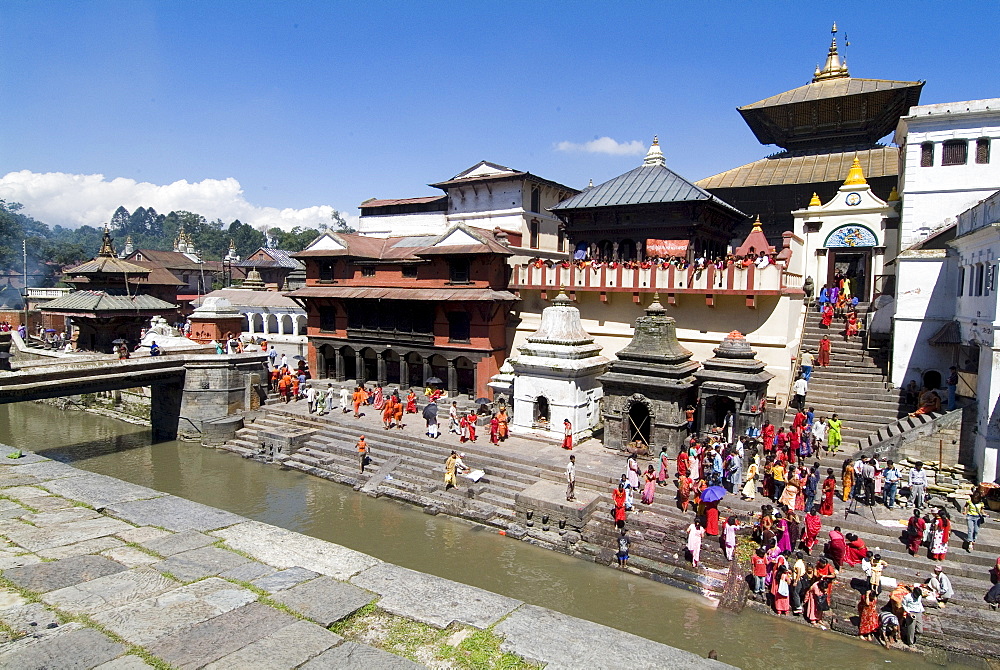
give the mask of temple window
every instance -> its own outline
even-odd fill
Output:
[[[336,309],[332,306],[319,306],[318,310],[319,314],[319,327],[321,331],[336,331]]]
[[[539,188],[535,187],[531,190],[530,201],[530,211],[537,213],[540,212],[540,192]]]
[[[332,281],[334,278],[334,266],[333,262],[327,261],[321,261],[319,264],[319,280],[324,281]]]
[[[373,266],[366,266],[361,268],[361,273],[363,277],[372,277],[376,276],[376,268]]]
[[[529,235],[530,237],[529,242],[530,248],[535,249],[539,248],[539,228],[540,222],[536,219],[532,219],[529,224]]]
[[[470,338],[470,321],[468,312],[451,312],[447,313],[449,325],[449,341],[456,342],[469,342]]]
[[[413,265],[402,266],[402,276],[405,278],[417,278],[417,266]]]
[[[943,143],[942,156],[942,165],[946,166],[951,165],[965,165],[967,162],[968,142],[964,140],[950,140]]]
[[[958,277],[958,296],[960,297],[964,295],[965,274],[965,267],[961,266],[958,270],[959,270]]]
[[[929,167],[933,166],[934,144],[930,142],[926,142],[921,145],[921,159],[920,163],[921,167]]]
[[[469,263],[468,259],[453,259],[449,261],[450,271],[450,281],[453,283],[467,283],[470,281],[469,274]]]
[[[978,164],[988,164],[990,161],[990,138],[979,138],[976,143],[976,151],[975,162]]]

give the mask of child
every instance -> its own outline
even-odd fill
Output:
[[[630,541],[627,535],[627,529],[621,528],[618,540],[618,550],[616,554],[619,569],[627,567],[627,563],[629,556],[628,552]]]
[[[757,549],[751,557],[752,571],[752,575],[754,579],[754,593],[763,595],[765,586],[765,579],[767,572],[767,563],[765,557],[765,551],[762,547]]]

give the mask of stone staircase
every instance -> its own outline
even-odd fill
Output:
[[[820,313],[811,311],[807,316],[802,338],[802,351],[808,350],[816,354],[821,337],[826,334],[832,342],[830,366],[823,368],[814,366],[805,403],[813,407],[818,416],[829,417],[835,412],[843,422],[843,449],[851,454],[866,443],[869,436],[897,420],[907,410],[901,404],[899,392],[893,389],[881,366],[865,349],[862,338],[857,337],[848,342],[844,341],[842,321],[835,319],[829,330],[822,327]],[[787,406],[784,417],[785,426],[791,424],[796,409]],[[864,313],[868,306],[863,303],[858,305],[859,313]]]

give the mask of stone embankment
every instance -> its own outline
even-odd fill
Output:
[[[445,433],[435,441],[423,434],[424,422],[411,414],[403,430],[385,430],[373,411],[357,420],[337,409],[329,416],[308,415],[304,402],[269,406],[222,448],[351,486],[374,496],[387,496],[422,507],[428,514],[444,513],[501,529],[509,536],[606,565],[615,564],[616,532],[610,520],[610,488],[624,470],[624,459],[591,439],[577,445],[577,501],[565,502],[564,469],[568,454],[556,445],[516,436],[496,447],[481,435],[476,443],[459,444],[456,436]],[[958,591],[952,607],[930,610],[924,618],[926,631],[917,650],[941,661],[981,665],[984,659],[1000,658],[1000,613],[990,611],[981,598],[990,586],[988,571],[1000,550],[1000,533],[987,524],[972,555],[963,551],[964,519],[952,507],[955,526],[951,541],[952,552],[943,565]],[[677,509],[673,479],[658,490],[653,504],[636,503],[626,522],[632,542],[630,572],[730,603],[742,602],[739,580],[728,580],[731,568],[716,538],[705,538],[699,568],[693,568],[685,556],[685,529],[693,519],[693,507],[686,514]],[[925,556],[909,557],[900,538],[909,510],[861,507],[848,513],[848,505],[837,498],[835,516],[823,518],[820,549],[834,525],[859,535],[890,564],[885,574],[909,584],[926,581],[934,565]],[[861,571],[845,568],[834,591],[834,609],[826,619],[832,629],[855,636]],[[442,464],[452,448],[464,451],[466,463],[487,473],[477,484],[462,479],[458,489],[445,490]],[[721,506],[722,516],[736,515],[748,529],[765,498],[750,503],[729,495]],[[354,442],[364,432],[372,449],[372,465],[361,474]],[[844,454],[819,458],[824,472],[828,466],[838,470]],[[751,601],[752,608],[770,612],[765,604]],[[935,505],[952,505],[947,499],[934,498]]]
[[[652,641],[469,586],[404,569],[359,552],[150,489],[81,470],[31,454],[15,459],[2,458],[15,450],[0,445],[0,666],[15,668],[100,668],[104,670],[131,670],[141,668],[350,668],[471,667],[473,650],[493,649],[489,667],[606,668],[717,668],[730,667]],[[405,645],[397,640],[399,632],[405,630]]]

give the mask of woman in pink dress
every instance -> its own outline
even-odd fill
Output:
[[[657,477],[657,482],[661,485],[665,484],[669,476],[669,460],[665,448],[661,448],[660,457],[660,468]]]
[[[654,500],[655,491],[657,483],[657,476],[654,470],[654,467],[651,463],[644,474],[644,485],[641,499],[644,504],[651,504]]]

